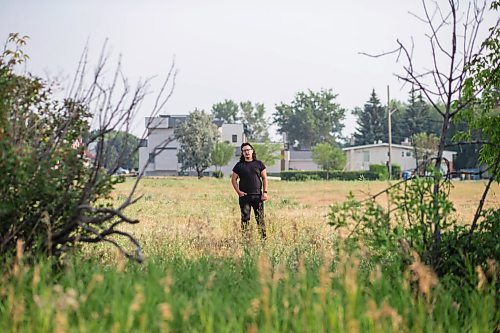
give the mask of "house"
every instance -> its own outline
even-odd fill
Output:
[[[149,117],[145,119],[145,125],[147,129],[147,139],[141,141],[139,149],[139,170],[145,170],[143,175],[150,176],[159,176],[178,175],[181,169],[181,165],[178,160],[177,155],[180,145],[174,136],[175,129],[186,120],[187,115],[161,115],[157,117]],[[221,168],[225,175],[230,173],[235,163],[239,160],[240,154],[240,145],[247,140],[243,130],[243,124],[226,124],[216,120],[213,122],[218,126],[220,134],[220,140],[229,142],[235,149],[235,153],[232,159],[227,166]],[[213,166],[206,171],[214,171]]]
[[[388,155],[389,147],[388,143],[377,142],[373,144],[349,147],[342,149],[346,156],[346,171],[354,171],[369,170],[370,165],[385,165],[388,161]],[[282,170],[293,170],[314,171],[321,169],[313,160],[311,150],[290,150],[284,152],[284,159],[282,162]],[[414,147],[407,141],[400,144],[391,144],[392,156],[390,163],[400,165],[402,171],[413,170],[416,168],[416,160],[414,154]],[[443,157],[449,161],[451,170],[453,170],[453,156],[457,152],[449,151],[443,151]]]
[[[186,119],[187,115],[160,115],[159,117],[145,118],[145,125],[147,129],[147,139],[141,141],[139,149],[139,171],[145,170],[144,176],[167,176],[178,175],[181,170],[181,165],[178,160],[177,155],[180,146],[174,135],[175,128],[182,124]],[[229,142],[234,148],[234,154],[229,163],[220,170],[227,176],[232,172],[232,168],[239,160],[241,155],[240,148],[241,144],[248,141],[244,132],[244,125],[240,123],[224,123],[219,120],[214,120],[214,124],[218,126],[221,141]],[[281,164],[278,162],[273,165],[267,165],[268,173],[279,173],[282,169]],[[215,167],[211,166],[206,171],[207,175],[211,172],[215,171]]]
[[[145,118],[145,124],[147,131],[147,139],[141,140],[139,148],[139,171],[144,170],[144,175],[178,175],[178,170],[177,151],[179,147],[179,142],[174,137],[174,129],[185,121],[186,117],[182,115],[176,116],[169,116],[149,117]]]
[[[369,165],[384,165],[388,162],[389,144],[380,141],[373,144],[342,148],[346,155],[346,170],[350,171],[369,170]],[[400,144],[392,144],[391,149],[392,153],[391,164],[395,164],[400,165],[402,171],[415,170],[417,165],[414,151],[414,147],[406,140]],[[444,151],[442,156],[450,162],[450,170],[453,170],[453,156],[457,152],[448,151]]]
[[[281,171],[289,170],[315,171],[322,169],[312,160],[312,154],[311,150],[295,150],[285,150],[283,155],[282,166]]]
[[[139,170],[145,170],[144,175],[149,176],[155,176],[178,175],[181,170],[181,166],[178,160],[177,155],[180,146],[174,135],[175,128],[186,120],[187,115],[161,115],[157,117],[146,118],[147,139],[141,141],[139,151]],[[373,144],[343,148],[347,161],[345,171],[354,171],[369,170],[369,165],[385,165],[388,161],[388,143],[377,142]],[[313,161],[311,150],[295,150],[283,150],[281,163],[276,163],[271,166],[267,166],[268,173],[276,173],[286,170],[294,170],[315,171],[321,168]],[[227,124],[215,119],[214,123],[218,126],[220,133],[220,140],[229,142],[234,148],[234,154],[229,163],[221,169],[225,176],[229,175],[240,157],[240,147],[242,143],[247,141],[242,123]],[[416,169],[416,160],[414,154],[414,149],[409,142],[405,141],[400,144],[391,144],[392,154],[391,163],[400,165],[402,171],[412,170]],[[450,162],[451,171],[453,169],[453,156],[456,152],[444,151],[442,156]],[[216,167],[212,166],[205,171],[209,173],[214,171]]]

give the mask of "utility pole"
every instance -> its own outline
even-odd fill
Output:
[[[392,135],[391,120],[391,116],[392,112],[390,109],[390,100],[389,85],[387,85],[387,106],[388,126],[388,168],[389,180],[393,179],[392,178]]]

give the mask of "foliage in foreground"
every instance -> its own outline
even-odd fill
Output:
[[[371,261],[367,253],[355,255],[336,251],[321,257],[317,253],[309,257],[297,247],[294,256],[287,258],[274,257],[266,247],[246,244],[245,256],[238,258],[201,257],[194,259],[183,257],[174,247],[150,259],[142,266],[131,263],[118,256],[107,265],[94,259],[76,258],[60,273],[51,270],[51,262],[44,261],[33,267],[24,266],[22,255],[11,266],[3,268],[0,286],[0,330],[15,332],[51,332],[56,331],[77,332],[184,332],[188,331],[219,332],[441,332],[459,331],[492,332],[499,318],[495,309],[496,295],[495,283],[487,283],[490,272],[478,271],[475,286],[460,286],[445,280],[439,281],[432,271],[416,258],[403,276],[397,266],[389,265],[382,268]]]
[[[116,180],[97,169],[87,168],[84,148],[79,145],[80,134],[89,132],[90,113],[86,105],[72,99],[61,101],[51,101],[50,97],[51,91],[41,79],[16,75],[14,69],[22,52],[13,53],[5,52],[0,58],[0,167],[3,175],[0,179],[0,190],[2,194],[0,204],[0,255],[4,257],[14,253],[17,239],[23,239],[28,252],[52,254],[59,253],[76,242],[76,237],[89,238],[92,233],[80,226],[80,221],[94,217],[91,208],[100,196],[107,196]],[[18,46],[24,45],[24,39],[12,35],[10,41]]]
[[[114,186],[124,179],[111,176],[135,150],[128,145],[119,147],[117,152],[115,139],[126,137],[131,138],[124,130],[129,128],[129,123],[146,93],[147,83],[141,83],[132,91],[124,79],[122,87],[116,82],[121,75],[120,65],[116,70],[114,80],[109,84],[101,74],[106,71],[106,52],[105,47],[89,85],[85,71],[86,50],[82,56],[74,81],[65,98],[58,99],[51,89],[51,84],[29,74],[17,75],[17,67],[27,59],[22,49],[28,37],[10,33],[4,52],[0,56],[0,169],[2,173],[0,180],[0,262],[5,261],[15,253],[16,245],[19,240],[23,241],[25,251],[33,255],[60,256],[83,243],[110,242],[121,250],[127,257],[142,260],[141,248],[134,237],[119,228],[124,224],[136,224],[138,220],[129,218],[123,213],[126,208],[135,202],[133,195],[138,182],[120,204],[102,203],[109,198]],[[117,242],[120,237],[128,240],[133,250],[129,250]],[[159,105],[163,104],[161,93],[157,101]],[[138,147],[136,138],[135,152]]]
[[[500,210],[492,208],[482,211],[482,222],[476,232],[470,232],[470,228],[458,223],[451,217],[455,209],[449,198],[450,182],[441,182],[442,187],[439,192],[434,192],[435,178],[441,177],[438,171],[429,177],[418,178],[408,181],[402,181],[366,200],[357,200],[351,194],[345,202],[332,205],[330,213],[330,224],[336,229],[348,229],[351,240],[363,242],[371,250],[373,255],[385,260],[405,258],[409,259],[411,251],[416,251],[423,262],[430,265],[442,276],[448,275],[460,278],[467,282],[471,278],[466,266],[486,266],[489,260],[495,260],[500,250],[496,235],[500,234]],[[436,214],[442,217],[442,241],[437,250],[433,238],[433,225]],[[381,194],[387,194],[389,202],[388,208],[382,207],[376,200]],[[442,253],[436,261],[436,252]]]

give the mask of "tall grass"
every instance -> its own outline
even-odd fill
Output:
[[[16,259],[0,270],[0,332],[461,332],[490,332],[498,330],[498,322],[496,277],[498,273],[493,260],[489,272],[470,270],[477,276],[475,284],[467,285],[448,279],[439,280],[417,257],[407,266],[396,260],[389,260],[384,267],[379,266],[366,251],[347,251],[341,235],[335,235],[326,223],[327,197],[331,196],[332,200],[349,190],[370,191],[384,183],[341,183],[315,182],[302,184],[273,182],[270,187],[271,201],[265,206],[270,235],[266,242],[260,242],[256,230],[250,240],[240,235],[237,203],[227,180],[147,179],[141,189],[145,199],[128,212],[143,221],[132,230],[141,240],[148,259],[140,266],[127,261],[112,249],[103,245],[85,248],[80,253],[67,257],[64,267],[55,262],[23,257],[21,245]],[[124,184],[114,192],[118,201],[130,184]],[[470,182],[469,197],[474,192],[476,184]],[[310,197],[319,192],[317,202]]]
[[[297,263],[292,257],[273,262],[264,246],[249,243],[244,255],[240,259],[203,256],[191,260],[172,254],[167,257],[152,257],[143,265],[128,263],[117,257],[113,265],[104,265],[97,259],[72,258],[62,271],[54,271],[51,262],[44,261],[28,266],[20,262],[13,263],[4,273],[0,286],[0,331],[6,332],[297,332],[494,332],[499,318],[495,310],[496,292],[494,285],[484,284],[480,290],[472,286],[458,287],[450,282],[439,281],[417,260],[405,275],[395,267],[363,267],[363,255],[332,252],[319,258],[300,253]]]

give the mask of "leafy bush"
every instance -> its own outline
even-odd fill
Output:
[[[475,279],[475,272],[471,269],[482,265],[486,270],[489,261],[494,261],[500,252],[500,244],[497,237],[500,233],[500,210],[488,209],[482,213],[483,220],[476,231],[471,234],[466,226],[456,225],[450,230],[443,233],[442,238],[443,257],[447,259],[442,264],[442,271],[449,273],[457,277],[467,277],[469,281]]]
[[[378,179],[378,175],[374,172],[370,171],[323,171],[325,170],[317,171],[298,171],[292,170],[290,171],[282,171],[280,175],[282,180],[294,181],[317,180],[374,180]]]
[[[401,174],[402,170],[401,171],[401,166],[397,164],[392,164],[392,178],[395,179],[400,179]]]
[[[401,261],[408,263],[412,260],[411,252],[415,251],[424,263],[431,265],[438,274],[465,277],[468,268],[486,264],[486,260],[496,258],[500,248],[497,237],[500,230],[500,210],[489,210],[483,214],[484,220],[474,234],[466,227],[458,225],[451,215],[455,210],[452,203],[448,198],[449,182],[441,182],[442,188],[437,192],[433,191],[436,177],[441,177],[440,172],[431,176],[403,182],[383,192],[387,194],[391,203],[391,212],[377,203],[377,195],[363,201],[355,200],[352,194],[342,203],[332,205],[329,216],[330,224],[336,229],[348,229],[349,238],[356,243],[360,241],[369,248],[371,255],[381,261]],[[437,243],[434,225],[437,215],[440,219],[440,236]]]
[[[380,164],[374,165],[376,164],[373,164],[369,166],[369,170],[376,173],[377,174],[379,179],[388,179],[388,169],[386,165]]]
[[[116,129],[129,128],[128,123],[144,95],[145,85],[139,85],[129,98],[127,86],[115,105],[108,97],[112,95],[116,82],[107,85],[98,74],[92,77],[92,84],[86,88],[83,68],[79,68],[77,75],[81,81],[76,80],[69,97],[58,101],[53,95],[49,84],[36,77],[16,74],[15,67],[27,58],[22,49],[28,39],[17,34],[10,34],[4,53],[0,55],[0,169],[2,173],[0,184],[0,257],[5,260],[12,255],[19,244],[24,244],[24,253],[38,255],[59,256],[83,242],[94,243],[104,241],[113,244],[128,257],[142,260],[142,254],[138,242],[129,234],[117,228],[123,223],[135,223],[139,221],[125,217],[123,210],[136,201],[132,198],[136,185],[118,208],[107,202],[115,185],[125,178],[111,175],[118,169],[121,160],[119,152],[115,157],[116,165],[105,164],[110,145],[109,134]],[[119,243],[117,237],[122,237],[130,241],[134,252],[125,249],[123,241]],[[104,72],[106,56],[97,64],[96,73]],[[91,132],[92,117],[101,120],[95,122]],[[13,46],[14,51],[6,47]]]
[[[371,165],[369,166],[369,170],[376,173],[378,175],[378,179],[384,180],[388,179],[389,175],[388,174],[388,168],[387,166],[382,164],[377,164],[379,165]],[[396,164],[392,164],[391,166],[392,172],[392,179],[399,179],[400,177],[401,171],[401,167],[400,166]]]
[[[224,177],[224,175],[222,171],[220,170],[216,170],[212,172],[213,177],[214,177],[219,179]]]

